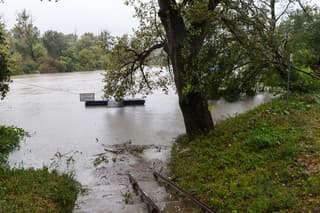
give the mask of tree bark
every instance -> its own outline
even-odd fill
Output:
[[[196,78],[194,74],[195,71],[183,55],[183,52],[187,36],[187,30],[183,18],[177,8],[177,4],[175,0],[158,0],[159,6],[160,7],[159,16],[166,32],[166,49],[172,64],[175,82],[179,98],[179,104],[183,115],[186,131],[189,136],[199,135],[207,132],[213,129],[214,126],[211,115],[208,109],[208,105],[207,100],[201,92],[194,92],[192,91],[185,94],[182,92],[184,87],[186,86],[185,77],[191,77],[191,82],[196,83],[200,82]],[[194,48],[200,49],[188,44],[190,52],[194,52]],[[200,40],[205,38],[199,38]]]
[[[191,136],[198,135],[208,132],[214,128],[212,119],[211,114],[208,109],[208,104],[207,99],[202,96],[202,94],[198,93],[188,93],[185,98],[184,96],[182,99],[179,95],[179,104],[183,115],[186,131],[187,134]]]

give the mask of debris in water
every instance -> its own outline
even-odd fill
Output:
[[[95,167],[99,166],[101,163],[108,163],[109,161],[106,155],[102,155],[100,156],[99,156],[95,159],[93,164],[94,164]]]
[[[120,152],[119,151],[115,151],[110,149],[104,148],[104,149],[106,152],[110,152],[114,154],[120,154]]]
[[[126,204],[133,204],[133,196],[132,192],[128,191],[124,193],[123,194],[122,192],[123,200],[125,203]]]

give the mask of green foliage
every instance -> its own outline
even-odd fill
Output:
[[[155,61],[161,61],[161,52],[157,55],[153,55],[150,53],[156,50],[162,48],[162,45],[158,38],[154,38],[152,34],[142,34],[147,32],[142,30],[137,33],[136,37],[130,37],[127,35],[122,36],[115,39],[115,43],[113,49],[109,52],[110,56],[110,60],[107,67],[107,71],[105,74],[105,85],[104,90],[106,98],[114,97],[117,99],[123,98],[125,96],[134,95],[138,93],[147,95],[151,93],[152,89],[160,88],[167,91],[172,82],[171,76],[166,73],[164,67],[160,64],[156,67],[149,67]]]
[[[320,108],[317,102],[319,94],[297,95],[292,93],[287,109],[285,98],[280,98],[270,103],[261,106],[247,113],[227,120],[216,126],[215,130],[205,136],[192,139],[184,137],[179,139],[173,147],[170,165],[171,175],[178,183],[182,187],[206,203],[217,212],[285,212],[317,211],[320,204],[320,194],[319,170],[317,166],[320,162],[319,153],[320,147],[319,140],[320,136],[318,131]]]
[[[17,22],[12,30],[13,41],[14,49],[20,53],[23,57],[24,58],[30,58],[34,61],[38,60],[39,54],[39,44],[38,46],[40,39],[39,41],[40,32],[37,27],[34,26],[33,23],[31,15],[27,14],[26,10],[23,10],[22,12],[18,14],[17,18]]]
[[[25,132],[22,129],[14,127],[10,127],[0,126],[0,153],[4,153],[8,154],[11,151],[16,147],[17,147],[21,139],[25,136]]]
[[[67,39],[63,33],[60,33],[56,31],[48,30],[50,31],[45,32],[43,36],[42,37],[43,44],[46,49],[51,57],[56,59],[57,58],[61,55],[64,50],[68,49],[69,44],[70,45]]]
[[[22,70],[25,74],[29,74],[38,73],[38,64],[32,60],[28,59],[26,60],[24,60],[21,65],[22,66]]]
[[[0,126],[0,169],[6,162],[6,158],[9,153],[17,147],[18,147],[20,141],[26,134],[22,129],[14,127],[10,127]]]
[[[320,175],[318,175],[320,174],[309,177],[308,178],[304,183],[305,188],[305,192],[309,195],[315,195],[320,196]]]
[[[293,92],[305,93],[309,93],[319,91],[320,87],[320,80],[314,79],[309,76],[307,76],[303,74],[298,74],[297,78],[292,81],[290,87]]]
[[[40,73],[51,73],[62,72],[66,72],[67,70],[67,68],[66,63],[60,60],[55,59],[50,57],[46,58],[42,58],[40,63],[39,69]]]
[[[72,212],[78,194],[81,190],[80,185],[70,175],[60,175],[55,171],[49,172],[46,168],[41,170],[27,169],[29,170],[17,169],[0,171],[0,211],[3,212]]]
[[[10,56],[10,66],[11,70],[10,68],[11,75],[17,75],[24,74],[23,67],[22,69],[23,65],[23,61],[24,62],[21,54],[17,52],[13,52]]]
[[[156,1],[141,1],[129,0],[125,2],[135,8],[136,16],[140,23],[140,26],[134,32],[133,36],[124,35],[120,37],[115,38],[113,42],[112,48],[109,52],[110,58],[110,62],[108,65],[104,80],[106,84],[104,90],[106,98],[113,98],[120,99],[126,96],[138,94],[148,95],[155,89],[161,89],[165,92],[168,92],[168,87],[172,85],[173,81],[173,75],[172,70],[168,71],[165,66],[168,65],[167,54],[163,51],[165,36],[164,30],[159,18],[158,17],[158,7]]]
[[[206,97],[215,99],[223,97],[230,101],[237,100],[241,94],[253,95],[267,87],[274,86],[278,89],[287,87],[283,82],[287,76],[289,53],[301,51],[301,54],[296,56],[297,60],[304,60],[313,61],[319,57],[315,53],[318,46],[317,26],[318,22],[313,17],[318,17],[318,11],[314,12],[311,19],[300,10],[299,14],[303,20],[295,24],[294,31],[298,32],[296,37],[289,23],[294,19],[291,9],[298,1],[290,1],[287,7],[281,8],[281,15],[272,13],[285,1],[222,1],[216,9],[212,11],[208,10],[208,1],[185,1],[177,3],[177,12],[180,13],[187,30],[183,44],[182,56],[184,60],[183,64],[186,71],[182,80],[186,85],[182,86],[183,94],[197,91],[205,94]],[[126,2],[136,8],[136,15],[140,21],[140,27],[132,39],[139,45],[130,45],[130,40],[125,44],[121,44],[122,50],[117,52],[118,55],[111,55],[115,59],[109,69],[113,71],[106,74],[106,83],[111,84],[110,89],[107,84],[105,91],[107,95],[130,94],[131,87],[135,92],[134,85],[139,85],[139,93],[141,87],[150,89],[149,85],[144,83],[144,78],[131,78],[140,72],[139,66],[134,66],[130,61],[135,61],[135,52],[139,54],[143,50],[148,50],[150,41],[157,42],[165,37],[164,30],[153,11],[157,11],[158,7],[152,0],[148,2],[131,0]],[[294,82],[303,89],[308,82],[302,80]],[[203,37],[199,35],[206,36],[203,43],[196,42]],[[308,42],[304,41],[304,36],[308,37]],[[147,62],[142,65],[149,66]],[[123,82],[117,84],[118,80]],[[291,48],[292,44],[296,45]],[[290,16],[285,15],[290,13]],[[218,69],[211,68],[218,67]]]
[[[9,61],[8,50],[7,41],[6,41],[4,25],[1,22],[0,25],[0,92],[1,96],[0,98],[3,99],[8,91],[9,91],[9,87],[8,84],[10,80],[10,68]]]
[[[107,51],[111,50],[113,38],[106,30],[97,36],[91,33],[84,33],[78,40],[78,36],[73,34],[64,34],[60,32],[50,30],[46,32],[41,36],[40,32],[36,26],[34,26],[31,15],[24,10],[17,15],[17,22],[10,34],[6,35],[8,37],[10,49],[10,62],[11,74],[15,75],[19,74],[42,73],[65,72],[80,71],[101,70],[105,69],[110,61]]]
[[[319,69],[320,45],[320,18],[319,9],[315,9],[308,7],[303,10],[297,10],[290,14],[290,18],[282,25],[289,25],[291,29],[291,34],[288,43],[290,50],[295,56],[295,62],[298,66],[302,66],[311,67],[316,70]]]
[[[286,129],[283,130],[275,129],[266,124],[263,123],[259,125],[252,131],[249,134],[249,138],[247,142],[248,146],[255,151],[257,151],[268,148],[275,147],[281,145],[286,138],[287,134],[286,134],[288,130]]]
[[[290,87],[290,91],[296,93],[311,93],[319,91],[320,87],[320,80],[317,79],[312,77],[311,76],[304,73],[297,72],[293,72],[292,74],[291,72]],[[266,83],[267,84],[273,88],[277,89],[278,88],[286,88],[288,82],[287,79],[283,79],[278,76],[274,75],[275,76],[270,77]],[[312,73],[312,72],[311,68],[299,67],[299,69],[307,73]]]

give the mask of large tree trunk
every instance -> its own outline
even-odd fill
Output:
[[[166,50],[170,58],[173,68],[175,82],[179,98],[179,103],[183,116],[187,134],[192,136],[205,133],[214,128],[213,123],[210,112],[209,113],[207,100],[203,94],[199,92],[191,92],[183,93],[183,88],[188,85],[185,81],[186,77],[191,78],[191,82],[199,82],[194,75],[195,70],[189,65],[189,61],[187,61],[183,55],[184,49],[187,36],[187,32],[184,21],[176,6],[176,0],[158,0],[160,9],[159,16],[166,32],[167,45]],[[195,47],[187,45],[190,47],[189,52],[193,52]]]
[[[179,102],[181,110],[182,111],[187,134],[193,136],[191,135],[196,135],[205,133],[213,129],[213,123],[211,115],[208,109],[208,103],[206,99],[202,97],[202,95],[198,93],[190,93],[185,97],[179,97]]]

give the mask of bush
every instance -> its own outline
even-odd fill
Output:
[[[38,73],[38,66],[34,61],[30,60],[26,60],[22,65],[22,70],[25,74],[29,74]]]
[[[18,147],[20,141],[26,134],[27,133],[23,130],[19,128],[14,127],[10,127],[0,126],[0,169],[1,171],[2,167],[6,167],[6,163],[8,154],[17,147]]]
[[[13,53],[10,57],[10,69],[11,75],[19,75],[24,74],[22,65],[23,63],[23,59],[21,55],[22,54],[17,53]]]
[[[82,190],[81,186],[71,175],[60,175],[55,171],[51,172],[46,168],[40,170],[28,169],[27,170],[23,169],[5,170],[2,173],[0,170],[0,212],[66,212],[72,212],[78,195]]]
[[[320,90],[320,80],[315,79],[308,75],[304,73],[298,72],[294,72],[291,74],[290,87],[290,91],[296,93],[312,93]],[[287,86],[287,78],[282,78],[278,76],[277,77],[273,77],[267,84],[271,86],[273,88],[282,88],[286,90]],[[306,72],[311,72],[311,68],[300,67],[298,68]]]
[[[51,58],[43,58],[39,67],[40,73],[50,73],[61,72],[65,72],[67,71],[67,67],[65,63],[65,62]]]
[[[25,131],[19,128],[0,126],[0,212],[72,212],[79,192],[84,192],[80,184],[70,175],[63,174],[61,175],[54,171],[49,171],[46,167],[40,170],[28,169],[8,169],[7,160],[8,153],[18,146],[21,139],[26,135]]]
[[[19,142],[26,133],[22,129],[14,127],[10,127],[0,126],[0,154],[6,154],[13,150],[14,148],[18,146]]]
[[[291,91],[299,93],[308,93],[312,92],[319,91],[320,87],[320,81],[315,79],[312,79],[311,77],[304,75],[301,74],[297,79],[291,82],[290,89]]]

